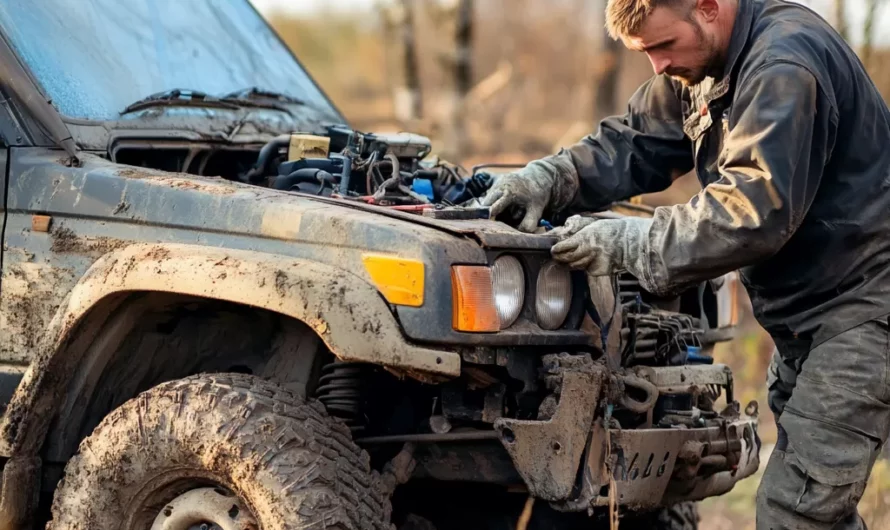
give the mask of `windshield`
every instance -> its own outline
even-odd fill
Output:
[[[287,94],[334,116],[338,115],[286,48],[246,0],[3,0],[0,4],[0,27],[14,48],[36,77],[59,111],[69,117],[94,120],[115,120],[128,105],[151,94],[178,88],[196,90],[219,96],[250,87]]]

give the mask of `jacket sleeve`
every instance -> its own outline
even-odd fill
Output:
[[[649,288],[659,293],[673,293],[691,285],[761,261],[779,251],[800,225],[813,201],[834,143],[838,117],[836,108],[821,89],[812,73],[804,67],[788,62],[774,62],[759,68],[738,84],[738,93],[729,113],[729,128],[716,166],[717,178],[685,204],[657,208],[645,241],[641,265]]]
[[[678,86],[666,76],[660,75],[652,78],[639,88],[629,101],[626,113],[622,116],[612,116],[601,121],[597,132],[552,156],[556,165],[573,169],[578,178],[578,190],[568,208],[571,212],[598,210],[614,201],[626,199],[636,195],[665,190],[672,182],[672,177],[688,172],[694,165],[692,143],[683,131],[683,115]]]

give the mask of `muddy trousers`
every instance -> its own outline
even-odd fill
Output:
[[[769,405],[777,418],[779,434],[776,447],[767,464],[757,494],[757,530],[865,529],[866,525],[857,512],[857,504],[862,496],[874,463],[890,433],[890,327],[886,318],[866,322],[811,349],[778,341],[768,375]]]

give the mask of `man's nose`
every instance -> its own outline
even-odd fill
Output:
[[[671,62],[669,58],[663,56],[659,56],[655,54],[649,54],[649,58],[652,65],[654,71],[656,75],[660,75],[664,73],[670,66]]]

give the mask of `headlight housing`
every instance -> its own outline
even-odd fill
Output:
[[[572,296],[572,281],[569,269],[553,261],[548,261],[541,269],[538,275],[536,286],[536,316],[538,324],[542,329],[553,330],[560,328],[565,321],[571,308]]]
[[[501,330],[505,329],[514,323],[519,316],[524,305],[525,291],[525,275],[521,264],[518,259],[512,256],[506,255],[498,258],[494,261],[491,271],[492,296],[499,319]]]

